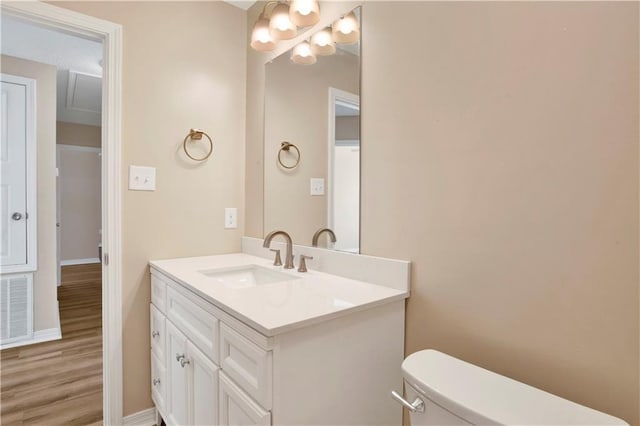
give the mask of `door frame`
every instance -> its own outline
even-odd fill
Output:
[[[5,73],[1,73],[1,78],[3,82],[25,86],[26,104],[26,110],[25,119],[26,125],[25,144],[26,168],[25,183],[26,199],[25,212],[27,216],[25,219],[26,223],[27,241],[26,264],[0,266],[2,274],[22,273],[33,272],[37,270],[37,164],[36,124],[36,110],[37,106],[36,97],[37,84],[35,79]]]
[[[41,2],[29,2],[2,2],[1,9],[3,14],[24,20],[37,25],[60,30],[79,36],[101,41],[103,46],[102,129],[102,203],[103,253],[102,284],[103,366],[103,424],[108,425],[121,425],[123,418],[122,313],[121,288],[122,264],[121,235],[121,131],[122,77],[122,26],[118,24]]]

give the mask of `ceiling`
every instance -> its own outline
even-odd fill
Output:
[[[44,28],[2,15],[1,20],[1,39],[0,50],[2,54],[52,65],[57,68],[57,120],[67,122],[97,126],[101,125],[101,118],[102,56],[103,52],[102,43],[92,40]]]
[[[247,10],[254,4],[257,2],[255,1],[234,0],[225,0],[225,2],[242,9]]]

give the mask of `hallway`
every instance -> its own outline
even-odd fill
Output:
[[[63,266],[62,273],[62,284],[58,289],[62,339],[54,341],[8,349],[0,351],[0,422],[3,426],[18,425],[84,425],[102,424],[102,353],[101,264]]]

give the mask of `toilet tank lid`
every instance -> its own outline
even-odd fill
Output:
[[[409,355],[402,364],[404,378],[414,388],[432,401],[456,415],[473,424],[528,425],[587,425],[591,426],[606,425],[629,425],[620,419],[573,402],[450,356],[435,350],[424,350]]]

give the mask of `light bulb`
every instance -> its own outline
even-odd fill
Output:
[[[269,24],[269,27],[271,35],[275,40],[286,40],[294,38],[297,34],[297,27],[294,25],[289,16],[289,6],[284,3],[279,3],[273,10]]]
[[[347,44],[355,43],[359,40],[360,34],[358,27],[358,23],[354,13],[351,12],[333,23],[333,38],[336,43]]]
[[[251,47],[258,51],[269,51],[274,50],[276,46],[275,42],[271,36],[269,29],[269,21],[262,15],[255,24],[252,32],[251,41]]]
[[[336,50],[335,44],[333,41],[332,33],[329,27],[319,31],[312,36],[310,42],[312,51],[317,55],[326,56],[334,54]]]
[[[314,55],[308,42],[304,41],[295,46],[292,51],[291,58],[292,61],[297,64],[308,65],[316,63],[317,59],[315,55]]]
[[[290,7],[290,18],[293,23],[300,27],[306,27],[314,25],[320,20],[320,14],[318,2],[315,0],[292,0]]]

